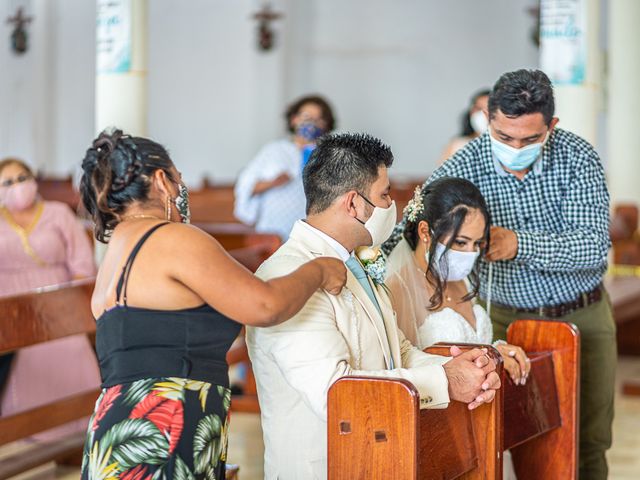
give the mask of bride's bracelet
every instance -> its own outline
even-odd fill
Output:
[[[501,345],[505,345],[508,343],[505,341],[500,339],[495,341],[492,344],[492,346],[497,348],[497,347]]]

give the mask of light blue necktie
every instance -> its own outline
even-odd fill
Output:
[[[349,259],[347,260],[346,265],[354,275],[376,307],[382,319],[383,318],[382,311],[375,295],[367,274],[362,265],[355,256],[351,255]],[[390,369],[394,369],[394,364],[391,355],[391,350],[385,324],[385,334],[387,337],[387,342],[389,345],[389,353]]]
[[[347,266],[354,275],[358,281],[364,289],[369,297],[376,307],[381,317],[382,317],[382,312],[366,273],[361,263],[357,259],[353,254],[346,263]]]

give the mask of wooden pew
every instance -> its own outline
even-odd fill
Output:
[[[72,335],[95,333],[95,322],[90,307],[91,296],[94,288],[94,279],[89,279],[41,289],[18,296],[0,298],[0,354]],[[41,432],[91,415],[101,390],[95,389],[84,392],[20,413],[0,418],[0,447]],[[76,461],[81,455],[85,439],[85,432],[79,432],[54,441],[36,443],[26,451],[3,458],[0,464],[0,480],[6,479],[50,461]],[[237,478],[239,466],[228,464],[225,479],[230,480]]]
[[[605,279],[605,287],[610,296],[616,328],[618,354],[640,356],[640,303],[638,299],[640,295],[640,267],[626,266],[628,267],[613,266],[612,271],[629,270],[628,275],[608,275]],[[633,396],[640,396],[640,379],[634,378],[632,379],[624,379],[622,387],[623,394]]]
[[[95,323],[90,308],[90,300],[93,289],[93,278],[60,286],[52,287],[13,297],[0,298],[0,354],[72,335],[95,333]],[[90,416],[93,411],[96,400],[100,392],[96,389],[71,396],[56,402],[13,415],[0,418],[0,446],[16,441],[69,422]],[[70,459],[81,452],[84,442],[84,433],[78,433],[59,440],[48,442],[39,442],[26,454],[15,455],[3,460],[0,469],[0,479],[7,478],[49,461]]]
[[[239,223],[234,214],[234,184],[215,184],[205,181],[202,188],[198,189],[191,189],[189,192],[190,208],[192,216],[192,221],[195,223],[201,222],[206,223]]]
[[[273,252],[283,243],[278,235],[274,234],[260,233],[256,232],[253,228],[242,224],[220,223],[204,223],[194,222],[193,224],[217,239],[227,251],[240,249],[257,245],[271,245]]]
[[[507,423],[505,449],[511,449],[517,476],[522,480],[544,478],[576,479],[578,470],[578,445],[580,378],[580,334],[575,326],[565,322],[538,320],[518,320],[511,325],[507,332],[507,339],[509,343],[521,346],[532,359],[532,373],[523,391],[508,380],[505,391],[505,406],[513,407],[517,405],[517,396],[526,393],[526,402],[522,411],[505,410],[505,419]],[[547,423],[543,429],[533,424],[528,425],[530,433],[525,443],[514,434],[525,430],[525,421],[535,419],[542,425],[542,418],[539,414],[543,407],[549,413],[549,402],[553,401],[557,404],[560,422],[555,421],[550,430]],[[552,383],[550,374],[543,371],[545,354],[551,356],[557,399],[550,398],[543,393],[552,391],[548,388]]]
[[[64,177],[38,176],[36,180],[38,185],[38,191],[42,198],[46,200],[57,201],[65,203],[74,211],[77,211],[80,201],[80,196],[78,190],[74,187],[72,175]]]
[[[452,402],[446,410],[420,410],[418,394],[414,386],[404,380],[360,377],[344,377],[333,384],[328,393],[328,471],[330,480],[359,478],[430,479],[502,479],[502,451],[511,449],[518,478],[522,480],[546,478],[577,479],[577,452],[579,380],[579,335],[574,326],[559,322],[521,320],[513,323],[508,332],[509,341],[521,345],[531,356],[533,370],[525,387],[516,386],[503,374],[500,359],[497,364],[504,384],[493,403],[469,412],[463,404]],[[447,354],[448,346],[439,345],[427,350],[433,353]],[[498,353],[489,347],[494,357]]]

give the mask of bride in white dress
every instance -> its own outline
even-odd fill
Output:
[[[390,291],[400,329],[411,342],[423,349],[438,342],[492,344],[493,330],[489,316],[483,307],[475,302],[478,291],[478,276],[477,261],[488,241],[490,218],[484,199],[478,189],[465,179],[444,177],[431,183],[422,191],[418,188],[414,197],[405,210],[407,221],[401,242],[394,248],[387,260],[387,276],[385,282]],[[529,360],[522,348],[497,340],[493,344],[504,358],[504,368],[517,386],[526,383],[530,368]],[[516,479],[509,453],[505,451],[504,479]]]

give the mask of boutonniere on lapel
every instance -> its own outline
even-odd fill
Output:
[[[365,271],[375,284],[379,286],[385,287],[384,282],[386,274],[386,259],[384,254],[379,247],[358,247],[356,250],[356,255],[362,264]]]

